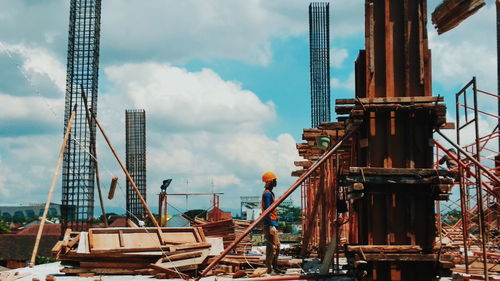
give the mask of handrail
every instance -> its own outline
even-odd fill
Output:
[[[436,132],[453,146],[481,169],[488,175],[490,176],[492,180],[497,182],[495,183],[499,184],[500,183],[500,179],[493,174],[473,157],[470,155],[458,145],[452,141],[445,135],[439,130],[436,130]],[[438,144],[438,142],[434,140],[435,143],[442,147],[442,145]],[[443,146],[443,150],[446,152],[447,151]]]
[[[439,148],[445,152],[445,154],[457,162],[458,164],[475,178],[478,176],[475,173],[471,171],[469,167],[464,163],[456,156],[448,152],[444,146],[434,139],[433,141]],[[481,182],[482,186],[484,187],[487,192],[498,199],[500,199],[499,195],[496,194],[485,182]],[[486,168],[479,164],[478,166],[484,171],[488,171],[488,175],[492,174]],[[495,177],[491,179],[494,181],[498,182],[498,178],[494,176]],[[478,161],[473,158],[472,159],[476,162],[474,162],[477,166],[477,162]],[[462,151],[459,152],[461,152],[465,155],[471,157]]]

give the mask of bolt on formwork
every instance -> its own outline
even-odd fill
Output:
[[[146,123],[145,110],[141,109],[137,109],[135,110],[126,110],[125,114],[126,120],[126,167],[130,175],[136,184],[139,191],[146,201]],[[137,195],[127,180],[126,193],[126,203],[127,217],[130,218],[139,219],[143,220],[145,215],[144,209]]]
[[[311,91],[311,116],[312,128],[317,127],[321,122],[330,122],[330,70],[329,23],[329,3],[324,3],[314,2],[309,5],[309,19],[310,41],[310,69]]]
[[[95,142],[96,128],[95,123],[88,123],[82,98],[82,90],[86,91],[88,95],[89,106],[93,113],[96,114],[97,104],[99,53],[101,0],[72,0],[70,4],[69,35],[68,45],[64,127],[67,128],[72,106],[77,103],[77,112],[74,125],[71,131],[71,140],[68,144],[64,154],[62,173],[62,204],[61,208],[62,220],[62,233],[69,227],[75,231],[88,229],[93,217],[94,204],[95,164],[91,151],[95,151]]]

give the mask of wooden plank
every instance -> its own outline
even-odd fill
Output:
[[[88,236],[89,252],[94,246],[93,233],[94,229],[89,229],[88,232]]]
[[[164,228],[160,230],[156,228],[109,228],[105,229],[91,229],[89,237],[92,241],[90,249],[93,252],[100,252],[108,250],[116,252],[122,252],[116,249],[126,249],[132,251],[148,251],[157,249],[160,249],[160,245],[169,246],[176,244],[182,245],[186,244],[197,243],[201,238],[195,234],[195,230],[192,228],[176,228],[172,229],[168,228]]]
[[[96,254],[117,253],[131,253],[135,252],[154,251],[160,251],[160,249],[164,251],[169,251],[171,246],[173,245],[166,245],[158,246],[146,248],[147,247],[135,248],[112,248],[102,249],[94,250],[96,249],[91,250],[91,254]]]
[[[186,274],[182,273],[178,271],[172,270],[168,268],[164,268],[164,267],[158,265],[152,264],[153,265],[149,265],[156,270],[160,271],[162,273],[154,275],[156,278],[167,279],[175,279],[180,278],[185,280],[189,280],[190,276]]]
[[[200,229],[196,227],[192,229],[194,230],[193,232],[196,238],[196,241],[202,241],[202,239],[200,235],[198,230]]]
[[[386,261],[398,261],[402,262],[404,261],[411,262],[409,261],[420,262],[437,262],[438,260],[438,254],[398,254],[400,253],[383,254],[365,253],[366,261],[375,261],[379,262]]]
[[[444,97],[438,97],[416,96],[411,97],[385,97],[369,98],[347,99],[336,99],[335,103],[339,105],[357,104],[361,103],[364,104],[368,104],[399,103],[427,103],[444,102]]]
[[[149,264],[150,263],[146,263],[114,262],[90,261],[81,261],[78,265],[82,268],[117,268],[130,269],[134,269],[147,268]]]
[[[455,123],[453,122],[447,122],[443,124],[440,127],[440,129],[450,129],[454,130],[455,128]]]
[[[448,175],[448,171],[444,170],[439,170],[427,168],[388,168],[366,167],[349,167],[349,173],[355,175],[361,174],[368,175],[392,175],[425,176],[435,176],[437,175],[444,176]]]
[[[196,227],[196,229],[197,229],[201,239],[198,241],[202,242],[206,242],[207,241],[205,236],[204,231],[202,227]]]
[[[125,247],[125,244],[123,240],[123,234],[122,230],[119,230],[118,232],[119,242],[119,246],[121,247]]]
[[[71,229],[67,228],[69,229],[66,229],[64,234],[63,237],[63,247],[67,247],[68,245],[71,232]]]
[[[67,243],[67,247],[70,248],[71,248],[76,245],[79,241],[80,237],[80,233],[78,233],[75,237],[71,238],[69,242]]]
[[[77,248],[76,253],[83,254],[87,254],[90,252],[89,247],[89,243],[88,232],[81,232],[80,234],[80,238],[78,243],[78,247]]]
[[[53,256],[58,256],[62,248],[63,242],[64,241],[57,241],[55,245],[52,249],[51,251]]]
[[[135,269],[113,268],[88,268],[66,267],[60,270],[60,271],[64,273],[70,274],[89,273],[93,273],[107,275],[105,274],[114,275],[126,275],[145,274],[149,274],[153,271],[149,269]]]
[[[352,110],[375,111],[401,111],[406,110],[406,111],[410,110],[414,111],[415,110],[434,110],[438,115],[441,114],[441,115],[445,113],[445,105],[441,104],[429,103],[419,103],[417,104],[373,104],[361,106],[360,105],[352,106],[336,106],[334,111],[338,114],[349,114]]]
[[[180,245],[174,245],[170,246],[170,250],[173,251],[184,250],[189,249],[193,249],[208,248],[211,246],[210,243],[202,242],[204,243],[188,243]]]
[[[159,260],[161,262],[159,263],[166,262],[170,262],[185,259],[190,259],[200,257],[205,252],[201,251],[197,251],[193,252],[189,252],[171,255],[164,257]]]
[[[422,248],[420,246],[414,245],[347,245],[347,251],[362,251],[365,253],[370,253],[374,252],[381,253],[381,252],[386,253],[403,252],[408,253],[415,253],[422,252]]]

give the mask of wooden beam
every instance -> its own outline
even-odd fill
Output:
[[[75,104],[71,113],[70,118],[68,121],[67,126],[61,146],[55,170],[54,170],[51,184],[45,205],[44,210],[38,230],[36,238],[35,243],[29,265],[30,267],[34,267],[36,257],[38,250],[43,230],[52,198],[55,187],[60,170],[66,146],[67,145],[70,133],[76,114],[76,104]]]

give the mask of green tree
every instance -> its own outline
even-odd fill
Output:
[[[184,215],[192,219],[197,218],[206,219],[207,213],[207,211],[202,209],[192,209],[194,210],[189,210],[185,212],[184,211]]]
[[[0,220],[0,234],[9,233],[11,231],[8,223],[3,221],[4,220]]]
[[[442,221],[446,223],[447,224],[452,225],[456,223],[462,216],[461,211],[457,209],[454,209],[449,211],[442,216]]]
[[[301,216],[301,208],[293,206],[280,206],[278,209],[279,220],[281,221],[288,222],[300,222],[302,217]]]

